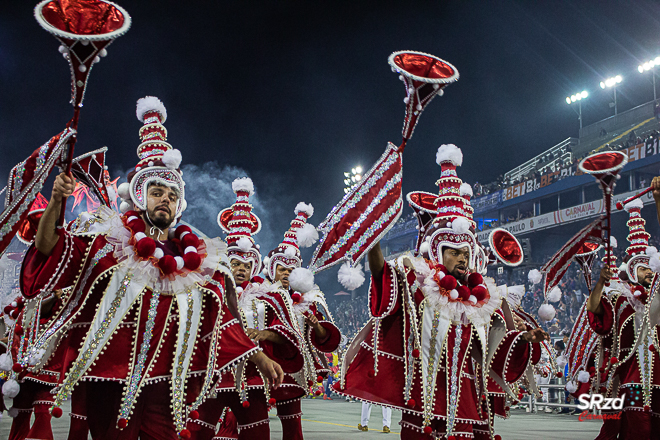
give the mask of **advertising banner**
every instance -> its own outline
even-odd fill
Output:
[[[602,199],[586,203],[552,212],[518,221],[507,223],[501,226],[504,229],[517,236],[544,229],[558,225],[595,217],[605,212],[605,207]],[[613,196],[612,207],[612,213],[617,212],[616,203],[636,194],[637,190],[618,195]],[[476,233],[480,242],[486,242],[490,233],[490,229]],[[644,204],[648,204],[653,203],[652,193],[648,193],[640,198]]]

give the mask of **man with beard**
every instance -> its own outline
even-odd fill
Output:
[[[657,300],[655,274],[649,266],[650,258],[658,251],[648,245],[649,234],[644,229],[645,222],[640,213],[643,203],[638,198],[624,206],[630,217],[627,223],[630,230],[628,240],[630,244],[619,275],[622,281],[619,291],[609,296],[603,295],[603,290],[611,281],[612,269],[606,265],[601,271],[599,279],[589,297],[587,305],[589,322],[593,330],[604,337],[612,334],[611,358],[606,361],[600,372],[603,382],[607,387],[605,394],[614,397],[624,397],[623,415],[614,415],[620,419],[620,424],[609,424],[619,428],[618,433],[603,429],[597,439],[618,438],[638,438],[653,439],[660,438],[660,397],[657,393],[657,388],[660,384],[660,372],[655,370],[660,360],[657,351],[658,319],[648,302]]]
[[[74,189],[74,179],[63,173],[56,178],[51,199],[40,223],[35,244],[26,254],[21,279],[23,294],[30,298],[67,286],[73,286],[49,323],[24,354],[24,361],[36,370],[47,367],[50,354],[64,340],[68,352],[61,369],[62,375],[51,412],[54,417],[62,416],[61,404],[86,380],[86,410],[90,432],[94,439],[190,438],[186,420],[209,394],[216,371],[230,368],[249,358],[275,386],[281,382],[281,368],[262,353],[249,338],[227,308],[224,289],[231,285],[231,274],[222,263],[227,247],[221,240],[201,239],[185,225],[176,225],[186,206],[184,184],[180,169],[181,153],[166,142],[166,108],[156,97],[147,97],[137,101],[137,117],[144,124],[140,131],[139,162],[120,189],[122,216],[104,206],[92,214],[86,214],[66,229],[57,227],[60,209]],[[76,333],[66,332],[73,327],[86,329]],[[221,352],[214,351],[217,345],[225,349]]]
[[[371,319],[350,345],[344,357],[341,381],[334,387],[339,393],[365,401],[402,410],[401,439],[431,439],[445,436],[450,439],[492,439],[491,412],[488,403],[487,379],[489,374],[506,389],[522,375],[534,350],[539,350],[536,344],[548,337],[540,328],[529,331],[507,331],[503,320],[493,319],[503,300],[493,281],[475,272],[478,248],[468,199],[461,194],[461,181],[456,174],[456,167],[462,163],[462,152],[455,145],[442,145],[435,156],[442,170],[438,183],[440,195],[423,207],[408,197],[420,220],[420,237],[417,250],[419,257],[404,255],[387,263],[378,245],[369,251],[368,257],[372,278],[369,295]],[[420,209],[431,215],[427,221],[421,221]],[[383,377],[388,379],[388,387],[382,386]]]

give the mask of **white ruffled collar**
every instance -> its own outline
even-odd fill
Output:
[[[202,285],[210,281],[214,273],[222,268],[222,261],[226,259],[226,252],[227,246],[220,238],[210,239],[202,239],[206,247],[206,256],[197,270],[178,275],[171,276],[167,278],[162,277],[160,270],[149,260],[145,260],[138,257],[133,247],[129,242],[132,236],[131,231],[125,227],[118,213],[102,205],[94,214],[98,220],[90,226],[88,233],[105,235],[107,241],[114,246],[114,256],[119,264],[129,269],[133,274],[133,282],[141,282],[147,287],[167,295],[174,295],[186,292],[197,285]]]
[[[293,309],[296,314],[302,314],[307,312],[311,310],[312,305],[318,303],[325,304],[325,299],[323,294],[317,285],[313,285],[315,286],[309,291],[301,295],[301,301],[293,304]]]
[[[626,298],[631,306],[632,306],[636,313],[644,314],[646,309],[646,305],[639,300],[639,299],[634,296],[632,291],[627,283],[619,283],[621,287],[620,290],[621,294]]]
[[[244,309],[247,307],[251,307],[252,302],[274,290],[281,289],[281,284],[279,281],[275,283],[270,283],[268,280],[261,283],[257,282],[250,282],[243,290],[240,286],[236,288],[238,295],[238,303],[239,307]]]
[[[420,283],[419,284],[423,292],[428,305],[432,307],[442,315],[450,320],[458,322],[466,322],[466,320],[476,325],[485,325],[489,323],[493,314],[501,307],[502,301],[502,297],[493,279],[488,277],[484,277],[484,283],[487,287],[490,298],[485,301],[481,307],[476,307],[465,303],[461,301],[452,301],[446,296],[441,294],[437,283],[434,278],[435,270],[431,268],[423,258],[413,257],[406,257],[411,263]]]

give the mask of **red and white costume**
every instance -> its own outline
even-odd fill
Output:
[[[607,387],[607,395],[615,397],[624,396],[624,407],[618,434],[627,438],[660,438],[660,359],[658,355],[658,326],[660,322],[660,314],[658,310],[660,279],[656,273],[649,289],[645,289],[637,280],[637,267],[650,267],[657,271],[660,266],[660,260],[656,249],[648,246],[649,235],[644,229],[645,220],[640,215],[642,204],[638,199],[627,204],[625,208],[630,214],[627,256],[619,275],[623,281],[630,282],[620,284],[619,292],[601,296],[601,302],[604,312],[601,316],[588,312],[590,326],[596,333],[611,341],[611,356],[600,374]],[[614,433],[601,431],[599,438],[613,438]]]
[[[218,223],[227,234],[229,262],[238,261],[251,264],[251,281],[236,287],[232,297],[236,302],[232,309],[244,329],[275,332],[287,342],[280,344],[262,340],[259,345],[267,356],[279,363],[285,372],[296,373],[303,368],[303,356],[300,349],[301,336],[292,318],[291,301],[287,293],[282,290],[280,283],[272,284],[257,276],[261,268],[261,256],[252,236],[260,231],[261,225],[259,218],[253,213],[248,199],[254,194],[253,182],[248,178],[238,178],[231,185],[237,197],[233,206],[218,213]],[[223,372],[214,388],[215,398],[208,400],[199,410],[200,417],[195,423],[200,426],[193,435],[195,439],[212,438],[218,421],[225,407],[231,408],[231,417],[235,419],[236,432],[222,432],[229,429],[227,422],[221,427],[214,437],[257,438],[267,438],[269,434],[268,404],[274,404],[274,398],[262,377],[253,363],[240,363],[233,370]]]
[[[362,400],[403,410],[401,438],[433,438],[439,436],[458,438],[491,438],[487,380],[490,375],[505,390],[523,374],[532,355],[533,345],[524,341],[520,331],[508,331],[504,323],[496,314],[502,303],[502,296],[492,280],[475,273],[465,280],[455,280],[442,265],[442,252],[445,247],[469,249],[469,269],[476,268],[478,248],[468,200],[460,194],[461,181],[456,175],[455,167],[462,163],[462,152],[453,145],[444,145],[438,150],[437,161],[443,169],[439,182],[440,194],[433,202],[437,208],[435,219],[421,224],[419,252],[427,258],[406,255],[385,263],[381,280],[372,279],[369,295],[370,320],[350,345],[344,357],[341,382],[334,388],[341,393]],[[382,387],[382,377],[388,378],[388,387]]]
[[[141,433],[171,438],[190,435],[185,425],[188,414],[199,406],[212,390],[213,376],[237,364],[258,350],[229,311],[225,299],[225,280],[232,275],[223,262],[226,257],[226,245],[219,239],[199,239],[185,226],[171,227],[171,239],[157,242],[143,234],[146,226],[132,206],[146,212],[146,191],[151,182],[175,188],[179,197],[175,218],[179,218],[185,208],[184,183],[179,170],[180,154],[166,142],[165,108],[157,98],[148,97],[138,101],[137,116],[144,124],[140,132],[142,142],[138,148],[139,163],[129,176],[130,186],[119,186],[123,216],[102,205],[96,213],[82,216],[67,230],[58,229],[59,239],[50,256],[44,256],[33,246],[25,258],[21,281],[24,296],[33,298],[67,286],[73,287],[62,299],[62,305],[18,362],[36,372],[48,367],[53,352],[62,348],[67,351],[62,361],[60,382],[54,397],[53,415],[62,414],[58,407],[85,381],[87,389],[87,414],[92,437],[103,438],[121,430],[121,438],[137,438]]]
[[[306,222],[314,213],[313,205],[301,202],[294,209],[295,217],[292,221],[289,229],[285,232],[283,241],[275,249],[271,250],[264,260],[264,272],[269,280],[275,280],[278,266],[293,269],[289,277],[290,289],[279,288],[281,294],[290,298],[292,302],[292,319],[301,336],[300,348],[304,358],[304,368],[293,374],[285,374],[284,384],[272,393],[276,400],[277,413],[282,425],[284,439],[299,440],[303,438],[301,419],[302,414],[301,405],[301,398],[307,394],[311,386],[328,374],[327,363],[322,353],[334,351],[338,346],[341,337],[338,328],[334,325],[323,294],[314,282],[313,274],[307,269],[301,269],[302,261],[299,247],[310,247],[318,238],[318,234],[313,226]],[[311,326],[306,323],[305,316],[316,316],[326,333],[325,339],[320,340]]]

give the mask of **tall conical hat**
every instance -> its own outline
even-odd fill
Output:
[[[643,206],[643,202],[638,198],[624,205],[624,209],[629,213],[629,219],[627,223],[629,230],[627,238],[629,245],[626,251],[626,256],[624,260],[625,265],[623,269],[629,281],[635,284],[638,284],[637,269],[640,266],[649,268],[649,257],[646,252],[649,245],[648,241],[650,237],[649,233],[645,231],[645,221],[641,215],[641,210]]]
[[[265,273],[271,280],[275,279],[277,264],[292,269],[301,267],[302,261],[299,247],[310,247],[318,238],[318,234],[313,226],[306,221],[314,214],[314,207],[310,204],[299,202],[294,210],[296,216],[291,222],[289,229],[285,232],[283,241],[274,249],[269,252],[268,256],[264,259]]]
[[[236,202],[229,208],[224,209],[218,214],[217,221],[222,230],[227,233],[228,255],[230,260],[235,259],[247,263],[252,263],[251,279],[261,271],[262,263],[259,248],[252,236],[261,230],[261,220],[252,212],[253,206],[249,203],[249,199],[254,193],[254,186],[252,180],[246,177],[233,180],[232,188],[236,195]]]
[[[122,183],[118,188],[118,192],[122,200],[120,207],[122,213],[135,209],[142,211],[147,211],[147,189],[150,184],[157,183],[174,189],[179,196],[175,218],[175,223],[186,208],[187,204],[185,200],[185,183],[180,169],[181,159],[181,152],[167,143],[167,131],[163,125],[167,118],[167,112],[164,105],[158,98],[150,96],[137,100],[136,116],[143,125],[139,131],[141,142],[137,148],[138,162],[133,171],[128,174],[126,183]]]

